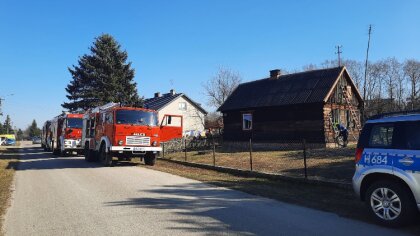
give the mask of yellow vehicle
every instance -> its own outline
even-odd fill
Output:
[[[0,145],[5,145],[5,141],[8,139],[16,140],[16,138],[14,134],[3,134],[1,135],[0,136]]]

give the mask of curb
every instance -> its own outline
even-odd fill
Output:
[[[255,177],[264,178],[272,180],[279,180],[314,185],[333,187],[349,190],[352,190],[352,185],[349,183],[334,181],[330,181],[315,179],[307,179],[296,177],[287,176],[279,174],[267,173],[263,172],[259,172],[248,170],[229,168],[231,167],[216,166],[205,164],[196,163],[174,160],[161,158],[157,158],[160,160],[192,167],[200,168],[205,169],[212,170],[224,173],[232,174],[237,176],[248,177]]]

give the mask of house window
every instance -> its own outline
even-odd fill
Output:
[[[340,122],[340,110],[338,109],[333,109],[332,112],[332,121],[334,125],[337,124],[341,123]]]
[[[352,97],[352,90],[351,86],[346,86],[347,94],[349,99],[353,98]]]
[[[179,110],[186,111],[187,110],[187,106],[186,102],[179,102]]]
[[[243,114],[243,130],[252,130],[252,114],[248,113],[249,114]]]

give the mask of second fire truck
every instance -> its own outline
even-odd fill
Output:
[[[52,120],[50,122],[47,132],[50,131],[50,138],[47,134],[45,138],[49,143],[45,145],[56,155],[65,155],[74,152],[81,154],[83,150],[81,147],[82,127],[82,122],[83,114],[70,114],[66,113],[56,117]]]
[[[123,107],[116,103],[110,103],[99,107],[95,108],[85,113],[83,121],[82,147],[84,147],[85,161],[99,161],[105,166],[111,166],[114,157],[121,161],[130,161],[134,157],[139,157],[144,160],[146,165],[154,165],[157,157],[162,150],[160,143],[175,138],[182,138],[182,116],[174,115],[165,115],[162,121],[159,124],[157,111],[142,108],[130,107]]]

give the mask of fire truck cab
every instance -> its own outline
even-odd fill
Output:
[[[164,119],[166,122],[159,124],[157,111],[133,107],[123,107],[116,103],[110,103],[103,106],[95,108],[85,113],[83,120],[82,147],[84,148],[85,160],[89,162],[94,161],[99,161],[105,166],[111,166],[115,156],[120,161],[130,161],[134,157],[139,157],[144,160],[146,165],[154,165],[157,158],[162,150],[159,143],[174,138],[182,137],[182,116],[175,116],[165,115]]]
[[[54,118],[51,122],[50,126],[51,134],[50,142],[51,151],[56,155],[63,155],[68,154],[74,152],[81,154],[83,150],[81,147],[82,123],[83,114],[70,114],[66,113],[58,116]]]

